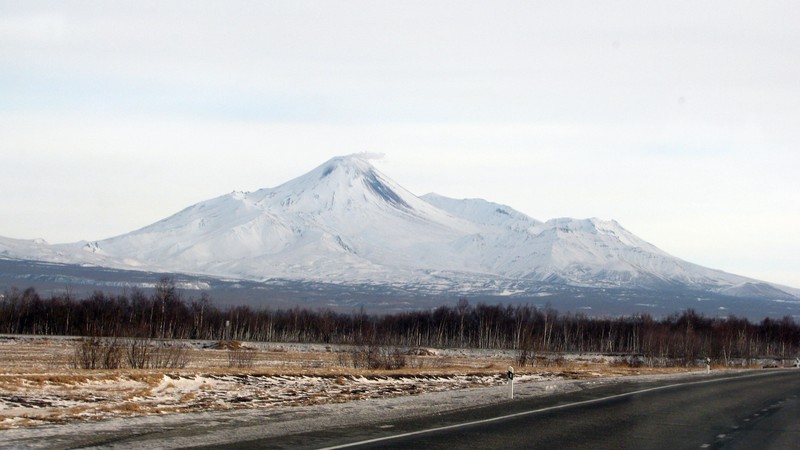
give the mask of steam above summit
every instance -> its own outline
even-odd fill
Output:
[[[0,239],[0,252],[8,258],[78,263],[138,270],[177,272],[260,281],[280,279],[346,284],[422,286],[429,290],[454,290],[462,292],[478,289],[485,293],[534,292],[542,283],[574,286],[658,289],[679,286],[731,295],[755,292],[762,296],[793,299],[797,297],[776,286],[698,266],[672,256],[632,234],[615,221],[561,218],[542,222],[504,205],[477,199],[458,200],[434,194],[414,195],[376,169],[364,154],[333,158],[302,176],[275,187],[249,192],[234,192],[190,206],[163,220],[127,234],[94,242],[59,245]]]

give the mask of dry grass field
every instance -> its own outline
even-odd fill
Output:
[[[426,349],[403,353],[404,367],[392,370],[353,368],[354,355],[361,349],[343,346],[259,343],[236,343],[190,342],[170,343],[181,348],[181,362],[178,368],[138,369],[127,368],[92,370],[75,368],[81,342],[72,338],[48,338],[4,336],[0,338],[0,429],[119,417],[199,411],[308,405],[397,396],[505,384],[506,367],[514,364],[515,352],[454,349]],[[568,358],[540,358],[534,366],[517,367],[515,382],[532,383],[551,380],[613,377],[686,371],[686,368],[656,368],[632,367],[600,355],[572,355]]]

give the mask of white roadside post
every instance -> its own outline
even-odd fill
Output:
[[[513,401],[514,395],[514,370],[512,366],[508,367],[507,377],[509,381],[510,387],[510,397]]]
[[[706,359],[707,373],[710,373],[710,366],[711,360],[708,356]]]

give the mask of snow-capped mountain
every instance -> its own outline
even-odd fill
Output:
[[[456,200],[433,194],[417,197],[387,177],[359,155],[334,158],[304,175],[279,186],[251,192],[235,192],[196,204],[156,223],[124,235],[98,241],[51,245],[42,242],[0,239],[0,257],[93,265],[126,269],[177,272],[257,281],[284,279],[344,284],[353,283],[420,286],[467,291],[473,286],[507,293],[512,285],[518,292],[535,289],[538,283],[593,287],[661,288],[679,286],[731,295],[797,299],[791,290],[695,265],[667,254],[629,232],[614,221],[563,218],[540,222],[510,207],[477,199]]]

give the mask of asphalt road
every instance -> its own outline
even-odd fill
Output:
[[[271,440],[253,440],[226,444],[224,448],[317,448],[512,449],[518,448],[567,449],[678,449],[719,448],[746,449],[800,449],[800,370],[771,370],[752,373],[657,383],[626,383],[558,395],[520,400],[434,416],[406,419],[376,427],[351,427],[291,435]]]

